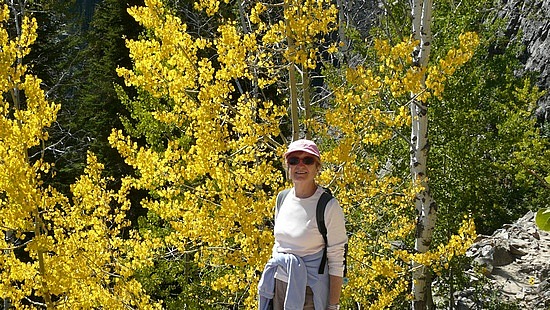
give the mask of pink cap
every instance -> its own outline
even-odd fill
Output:
[[[287,151],[284,153],[284,157],[287,158],[289,154],[293,153],[294,152],[302,151],[308,153],[317,157],[320,159],[320,154],[318,148],[314,142],[310,140],[305,139],[301,139],[299,140],[293,141],[289,146]]]

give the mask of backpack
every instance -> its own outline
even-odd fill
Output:
[[[320,274],[324,273],[325,266],[327,262],[327,247],[328,243],[327,238],[327,229],[325,224],[324,215],[327,203],[334,198],[332,194],[329,189],[323,188],[324,190],[322,194],[317,203],[316,210],[316,218],[318,229],[324,240],[325,245],[321,262],[318,272]],[[284,200],[290,191],[290,189],[286,189],[278,193],[276,200],[276,206],[278,212]],[[347,245],[346,243],[344,253],[344,277],[346,273],[346,268]]]

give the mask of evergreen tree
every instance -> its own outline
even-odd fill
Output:
[[[83,61],[80,68],[81,83],[78,88],[74,90],[76,94],[76,105],[74,118],[71,125],[73,129],[82,131],[83,137],[89,141],[89,149],[96,154],[101,162],[105,163],[107,175],[113,176],[118,178],[130,172],[116,151],[110,147],[107,138],[113,128],[123,129],[121,117],[127,114],[126,110],[118,96],[115,86],[124,84],[122,79],[117,76],[116,71],[117,66],[126,66],[130,64],[128,50],[125,45],[125,38],[137,38],[140,28],[130,16],[126,10],[132,5],[143,4],[139,1],[104,0],[97,5],[88,29],[85,35],[86,44],[83,52]]]

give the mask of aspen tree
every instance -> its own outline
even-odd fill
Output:
[[[131,8],[129,13],[148,30],[141,40],[127,40],[134,67],[117,69],[128,85],[166,103],[151,113],[155,120],[178,129],[183,134],[167,139],[165,148],[158,150],[147,145],[141,146],[119,131],[113,131],[110,140],[129,164],[137,170],[137,177],[131,180],[133,187],[151,192],[141,205],[159,216],[174,229],[162,241],[184,253],[194,253],[195,260],[204,271],[217,274],[217,279],[201,283],[227,296],[221,300],[204,295],[205,303],[216,302],[229,306],[245,304],[249,308],[254,307],[257,275],[270,255],[273,239],[269,223],[276,194],[285,184],[280,166],[280,157],[284,150],[281,136],[281,120],[289,107],[285,104],[279,105],[239,86],[249,83],[261,89],[275,85],[278,79],[288,84],[288,67],[313,69],[318,61],[316,44],[322,34],[335,30],[337,11],[330,3],[321,1],[290,1],[277,6],[258,2],[238,10],[247,18],[225,19],[212,37],[194,37],[181,20],[156,0],[147,0],[144,7]],[[368,153],[374,148],[382,147],[409,127],[413,120],[407,108],[411,94],[419,94],[423,101],[442,92],[445,78],[471,57],[476,35],[468,32],[440,63],[420,69],[414,65],[410,55],[419,42],[408,39],[393,46],[386,41],[375,40],[376,66],[342,67],[331,85],[331,107],[306,119],[313,138],[319,140],[326,169],[319,177],[319,184],[329,185],[350,217],[350,284],[346,287],[345,296],[373,309],[387,308],[405,295],[410,284],[409,265],[412,259],[439,271],[454,256],[463,254],[475,234],[473,223],[465,219],[462,231],[448,243],[425,253],[392,249],[392,241],[407,241],[416,224],[411,207],[412,200],[422,187],[419,182],[405,182],[402,176],[382,172],[381,159]],[[200,1],[195,6],[215,18],[222,3],[215,1]],[[269,14],[274,6],[284,11],[276,17]],[[338,53],[335,43],[329,49],[329,53]],[[288,36],[292,37],[293,48],[288,47]]]
[[[86,171],[71,187],[72,199],[65,197],[54,188],[44,185],[43,178],[50,173],[53,165],[44,159],[44,149],[48,139],[47,129],[55,120],[60,106],[46,100],[44,91],[40,88],[41,80],[28,73],[23,60],[29,53],[36,36],[37,24],[35,19],[26,15],[16,16],[19,31],[12,37],[5,28],[10,15],[9,6],[3,5],[0,11],[0,91],[3,95],[0,112],[0,230],[5,238],[0,239],[0,297],[7,306],[17,309],[43,308],[52,309],[104,308],[115,309],[126,309],[131,306],[146,309],[160,308],[158,304],[151,302],[137,281],[132,279],[133,270],[147,262],[141,259],[142,242],[138,239],[122,240],[122,230],[127,228],[129,223],[125,216],[128,206],[126,181],[119,191],[107,190],[107,180],[101,176],[102,166],[91,153]]]
[[[421,93],[414,93],[414,97],[421,96],[421,98],[415,98],[411,101],[410,108],[412,120],[411,129],[411,150],[410,165],[413,182],[418,182],[423,189],[416,195],[414,203],[418,216],[416,228],[415,250],[421,253],[427,252],[430,247],[437,216],[437,205],[430,192],[427,171],[427,159],[429,147],[428,132],[428,102],[422,98]],[[415,51],[414,61],[420,70],[424,72],[429,60],[432,41],[431,29],[432,5],[432,0],[414,0],[412,4],[412,28],[413,38],[420,43]],[[428,268],[414,261],[413,265],[412,288],[414,298],[412,304],[412,309],[425,309],[431,301],[428,300],[431,280]],[[425,89],[425,76],[424,73],[421,77],[421,89]]]
[[[166,245],[174,246],[179,252],[193,255],[203,272],[217,272],[217,279],[202,284],[225,294],[225,300],[202,296],[205,305],[221,302],[225,305],[254,307],[257,274],[269,256],[272,237],[269,225],[276,192],[285,185],[280,166],[280,157],[284,148],[279,140],[281,121],[288,107],[259,97],[257,90],[239,89],[240,82],[249,82],[260,89],[274,85],[281,76],[277,69],[302,68],[304,110],[309,106],[306,77],[317,61],[317,40],[333,29],[337,11],[328,1],[288,2],[284,21],[267,22],[270,18],[262,2],[242,10],[250,22],[250,30],[246,20],[224,20],[212,38],[192,37],[183,22],[164,8],[160,1],[148,0],[145,7],[133,8],[129,12],[148,29],[141,40],[127,41],[134,63],[133,69],[121,68],[117,70],[128,84],[167,104],[158,106],[151,116],[169,128],[177,128],[184,134],[172,137],[161,147],[140,146],[116,129],[111,136],[110,141],[138,172],[137,178],[122,178],[119,190],[107,190],[107,179],[102,177],[102,165],[93,154],[89,154],[87,171],[71,187],[73,198],[69,199],[39,181],[51,166],[42,160],[29,161],[29,149],[38,149],[47,138],[46,128],[55,120],[57,106],[46,101],[38,80],[25,73],[24,67],[13,63],[17,52],[6,33],[0,32],[6,64],[2,67],[4,91],[23,90],[27,103],[16,108],[5,102],[2,109],[2,155],[0,175],[2,232],[13,231],[20,241],[33,234],[31,240],[18,248],[27,250],[33,262],[25,264],[14,253],[14,246],[3,241],[1,297],[10,299],[18,309],[30,300],[43,307],[67,309],[84,308],[159,308],[132,277],[135,270],[151,266],[151,260]],[[471,56],[475,34],[464,34],[460,45],[438,64],[419,71],[408,57],[418,42],[407,40],[394,46],[378,39],[376,45],[378,69],[357,66],[342,69],[340,80],[332,86],[332,106],[319,117],[308,114],[306,128],[320,143],[327,169],[319,176],[320,184],[330,184],[349,217],[353,234],[350,239],[352,266],[346,296],[372,309],[388,308],[403,296],[409,284],[408,264],[411,260],[438,271],[454,256],[462,254],[475,233],[470,221],[446,244],[425,253],[392,250],[391,242],[406,240],[416,225],[410,210],[411,199],[417,194],[418,184],[409,185],[380,164],[380,159],[368,152],[387,143],[412,123],[404,98],[411,94],[421,94],[423,101],[442,92],[445,77]],[[129,228],[126,214],[131,187],[149,191],[150,195],[141,205],[161,216],[174,230],[161,240],[146,231],[140,235]],[[222,3],[215,1],[199,1],[196,6],[214,18]],[[33,35],[16,40],[26,52]],[[294,38],[293,49],[288,48],[287,36]],[[37,27],[28,19],[29,34]],[[122,239],[123,231],[130,236]]]
[[[462,37],[460,47],[449,51],[448,56],[437,64],[428,66],[427,84],[423,88],[420,77],[424,72],[417,69],[410,56],[417,45],[417,41],[408,39],[394,46],[383,40],[376,40],[374,45],[375,55],[374,66],[364,65],[347,68],[344,74],[337,75],[331,87],[334,91],[334,104],[325,114],[326,124],[319,124],[320,134],[325,140],[332,136],[339,136],[334,149],[324,154],[325,164],[331,166],[322,175],[323,182],[337,188],[338,197],[349,216],[351,233],[349,259],[350,280],[344,295],[353,299],[369,309],[380,309],[401,305],[410,285],[410,268],[408,264],[413,260],[420,262],[438,273],[448,267],[448,263],[455,257],[464,253],[475,237],[475,227],[470,219],[465,220],[458,234],[447,243],[420,254],[407,249],[408,238],[416,227],[416,218],[411,207],[414,198],[422,188],[418,182],[407,183],[404,175],[400,175],[396,169],[379,162],[398,162],[399,159],[374,149],[388,150],[387,145],[397,138],[408,142],[405,132],[413,123],[408,106],[410,94],[423,92],[428,99],[441,89],[445,78],[470,57],[476,41],[476,34],[468,33]]]
[[[184,135],[167,140],[166,148],[155,152],[147,147],[140,147],[119,132],[114,132],[110,139],[129,163],[137,169],[139,177],[133,180],[135,187],[150,191],[154,195],[141,204],[168,222],[175,231],[163,241],[176,247],[182,253],[195,253],[195,261],[205,270],[220,275],[215,281],[202,283],[212,289],[224,292],[227,299],[216,302],[231,304],[243,303],[251,307],[255,301],[256,275],[268,258],[272,244],[272,234],[268,225],[271,218],[275,195],[284,185],[284,179],[279,167],[284,147],[279,139],[281,118],[286,114],[287,106],[276,105],[270,98],[261,98],[255,88],[264,89],[276,84],[282,71],[316,66],[316,38],[323,36],[331,30],[336,17],[336,9],[327,1],[290,1],[286,4],[272,5],[259,2],[239,9],[240,16],[235,20],[225,19],[211,37],[194,37],[187,30],[188,26],[166,9],[160,1],[146,1],[144,7],[130,8],[130,13],[146,28],[149,35],[140,40],[127,42],[134,64],[133,69],[121,68],[117,72],[126,79],[126,83],[168,103],[166,110],[158,109],[152,113],[156,120],[177,127]],[[216,1],[201,1],[195,7],[216,19],[218,11],[223,4]],[[268,23],[271,17],[268,10],[276,8],[280,14],[275,22]],[[296,71],[296,81],[289,83],[294,88],[296,101],[300,76]],[[246,89],[242,85],[253,85],[252,89]],[[287,41],[288,36],[294,38],[294,43]],[[205,304],[217,301],[206,299]]]
[[[412,92],[412,99],[410,104],[411,120],[410,157],[410,168],[413,181],[421,187],[415,197],[414,204],[418,215],[415,236],[415,251],[420,254],[429,253],[437,217],[437,204],[432,195],[429,184],[427,171],[428,165],[427,160],[430,146],[428,136],[428,109],[430,96],[439,97],[443,91],[445,77],[454,73],[456,67],[444,67],[453,63],[459,66],[471,58],[474,48],[479,44],[479,38],[470,34],[465,34],[460,37],[461,45],[466,48],[448,52],[447,59],[440,60],[439,66],[428,67],[432,42],[432,36],[431,29],[433,4],[432,0],[414,0],[412,4],[412,36],[418,43],[413,54],[413,61],[420,75],[420,86],[417,90]],[[433,302],[431,298],[431,272],[427,265],[421,262],[418,256],[412,260],[412,289],[413,299],[411,305],[412,309],[420,309],[433,308]]]

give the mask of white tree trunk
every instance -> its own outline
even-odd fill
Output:
[[[305,138],[312,140],[312,131],[310,122],[312,118],[311,103],[310,82],[309,69],[306,67],[304,67],[302,73],[302,85],[303,97],[305,113]]]
[[[415,249],[418,253],[424,253],[429,250],[437,215],[437,206],[430,192],[427,174],[427,160],[429,147],[428,132],[428,104],[419,100],[412,100],[410,107],[412,119],[410,165],[413,181],[419,183],[423,189],[415,198],[415,207],[418,213],[418,217],[416,230]],[[426,68],[429,58],[432,38],[431,34],[432,0],[414,0],[412,8],[413,21],[412,25],[414,38],[420,42],[418,48],[415,52],[414,57],[415,64],[422,68]],[[426,296],[431,296],[431,286],[428,268],[413,261],[412,290],[413,295],[412,310],[425,309],[430,302]],[[425,89],[425,76],[422,76],[422,85]]]
[[[296,70],[294,62],[289,62],[289,98],[291,111],[292,129],[292,140],[294,141],[299,139],[299,132],[300,134],[299,126],[298,103],[297,96],[298,98],[297,87]],[[288,37],[289,47],[290,45],[291,39]]]
[[[292,141],[299,139],[299,130],[298,99],[298,95],[296,74],[296,70],[294,61],[289,61],[288,67],[289,73],[289,100],[291,112],[292,130]],[[291,32],[289,22],[288,20],[285,20],[285,24],[287,35],[287,48],[291,53],[295,53],[294,39]],[[290,10],[289,9],[288,1],[284,1],[284,11]]]

